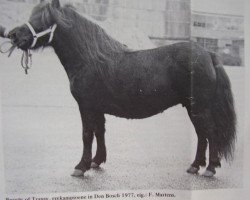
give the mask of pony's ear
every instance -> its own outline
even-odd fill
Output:
[[[60,4],[59,0],[52,0],[51,4],[47,7],[48,9],[48,15],[51,18],[47,17],[49,19],[51,19],[53,24],[54,23],[55,23],[59,25],[64,28],[71,28],[72,26],[72,21],[66,17],[64,11],[63,13],[63,8],[60,7]],[[46,12],[44,12],[44,16],[45,16]],[[47,22],[45,20],[43,21]],[[46,20],[46,17],[43,18],[45,18]],[[49,21],[48,24],[50,23]]]
[[[55,8],[59,9],[60,7],[60,1],[58,0],[52,0],[52,2],[51,3],[53,8]]]

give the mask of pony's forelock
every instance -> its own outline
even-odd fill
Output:
[[[46,2],[46,3],[43,2],[38,5],[40,5],[40,9],[42,9],[42,17],[41,21],[42,25],[46,27],[50,26],[55,23],[66,29],[71,28],[72,26],[72,22],[71,20],[66,18],[64,13],[64,9],[62,8],[57,8],[53,7],[51,3]],[[38,6],[37,11],[39,8]]]

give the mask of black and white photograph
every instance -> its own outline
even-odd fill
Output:
[[[246,174],[248,139],[247,121],[248,115],[247,89],[248,74],[246,42],[246,5],[244,0],[0,0],[0,153],[1,175],[3,180],[0,184],[3,200],[112,199],[203,199],[192,197],[192,193],[206,192],[206,198],[216,199],[214,191],[221,191],[225,196],[218,199],[235,199],[235,195],[229,195],[235,190],[237,195],[246,190]]]

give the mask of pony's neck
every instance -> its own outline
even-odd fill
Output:
[[[114,62],[119,59],[119,56],[122,56],[123,52],[128,50],[123,45],[118,42],[107,35],[103,29],[89,21],[83,18],[78,19],[79,26],[74,25],[71,29],[66,29],[59,24],[57,29],[55,33],[55,37],[52,45],[54,48],[69,77],[70,76],[75,73],[84,68],[86,70],[103,71],[102,67],[106,66],[104,70],[109,70],[108,67],[114,67]]]
[[[76,51],[76,48],[72,42],[70,34],[67,34],[63,32],[63,30],[58,27],[56,32],[55,33],[54,41],[52,42],[52,46],[54,49],[58,57],[65,69],[65,70],[69,77],[71,77],[71,76],[82,68],[85,67],[84,64],[84,57],[81,56],[79,52]]]
[[[108,76],[105,74],[110,74],[113,70],[117,61],[123,56],[124,51],[128,51],[128,49],[123,45],[109,36],[102,28],[85,17],[82,16],[74,10],[67,6],[63,8],[63,13],[64,17],[57,16],[57,23],[58,27],[55,32],[55,36],[52,45],[54,48],[69,77],[70,76],[75,73],[84,68],[93,72],[97,72],[103,76]]]

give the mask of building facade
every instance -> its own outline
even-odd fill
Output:
[[[191,34],[192,40],[198,42],[202,46],[211,51],[217,52],[222,55],[223,61],[225,65],[244,65],[244,17],[239,15],[219,14],[212,13],[198,12],[193,11],[191,21]]]

